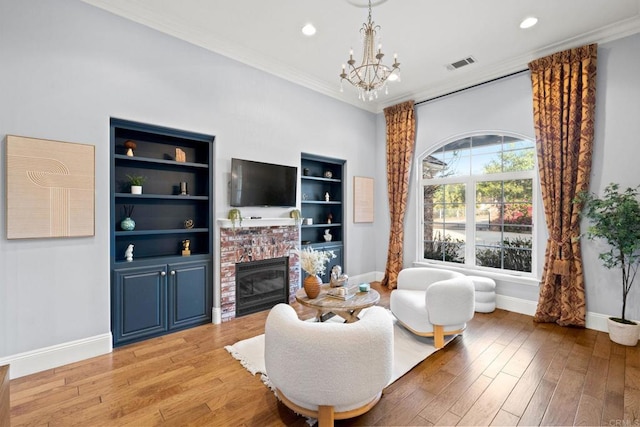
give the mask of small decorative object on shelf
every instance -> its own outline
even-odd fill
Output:
[[[327,178],[332,178],[333,176],[332,171],[328,170],[327,169],[324,173],[324,177]]]
[[[131,231],[135,229],[136,222],[135,224],[135,222],[131,217],[134,210],[134,206],[132,205],[123,205],[124,215],[125,213],[125,218],[121,221],[120,226],[121,224],[121,229],[125,231]]]
[[[190,246],[191,241],[188,239],[182,241],[182,248],[183,246],[182,253],[181,251],[182,256],[187,256],[191,255]]]
[[[236,223],[240,226],[242,225],[242,216],[240,210],[236,208],[230,210],[228,214],[228,218],[231,222],[232,228],[235,233]]]
[[[187,186],[187,182],[180,182],[180,195],[182,196],[186,196],[190,195],[188,193]]]
[[[130,185],[132,194],[142,194],[142,186],[146,180],[147,179],[145,176],[137,175],[126,175]]]
[[[332,268],[331,272],[330,287],[342,287],[348,284],[348,277],[346,274],[342,274],[341,266],[336,265]]]
[[[310,172],[309,168],[303,168],[303,174],[304,176],[308,176]]]
[[[296,209],[294,209],[289,212],[289,214],[290,218],[294,219],[296,225],[300,225],[303,220],[300,210]]]
[[[302,193],[302,200],[308,200],[308,195],[306,193]]]
[[[129,262],[133,261],[133,251],[134,245],[130,243],[125,251],[125,258],[127,262]]]
[[[330,196],[328,192],[326,192],[324,198],[325,196],[325,201],[328,202],[330,201]]]
[[[333,236],[330,233],[330,229],[325,229],[324,236],[323,234],[324,239],[326,242],[330,242],[331,241]]]
[[[193,219],[186,219],[183,224],[185,229],[192,229],[194,227],[194,223]]]
[[[304,224],[307,225],[312,225],[313,223],[313,219],[311,218],[305,218],[304,220]]]
[[[186,156],[185,152],[181,149],[180,148],[176,148],[175,151],[175,160],[178,162],[186,162]]]
[[[132,157],[134,156],[134,154],[133,150],[136,149],[137,145],[136,144],[133,140],[126,140],[124,143],[124,147],[127,149],[126,154],[127,156]]]
[[[327,217],[327,224],[331,224],[333,219],[333,217],[332,213],[329,213]]]

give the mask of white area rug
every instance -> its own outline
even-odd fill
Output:
[[[390,313],[393,318],[394,326],[394,361],[393,374],[389,384],[391,384],[423,360],[436,351],[432,338],[421,337],[413,334],[397,323],[395,317]],[[264,334],[258,336],[240,341],[233,345],[224,348],[247,369],[253,375],[261,372],[263,381],[268,387],[270,385],[265,367],[264,354]],[[342,322],[344,320],[335,315],[330,321]],[[456,336],[447,336],[445,339],[445,345],[452,340]]]

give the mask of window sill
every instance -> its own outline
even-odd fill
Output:
[[[468,275],[473,275],[487,277],[494,279],[494,280],[520,284],[530,286],[539,287],[540,279],[534,277],[514,274],[499,273],[490,271],[474,269],[471,268],[454,266],[449,264],[433,263],[426,261],[417,261],[413,262],[413,267],[428,267],[437,268],[455,271]]]

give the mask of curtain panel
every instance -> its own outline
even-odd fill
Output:
[[[572,202],[579,192],[588,190],[592,158],[595,108],[597,45],[593,44],[553,54],[529,63],[533,92],[533,110],[539,171],[545,217],[549,236],[546,246],[545,259],[538,304],[534,320],[538,322],[554,322],[560,325],[584,327],[586,311],[583,270],[579,238],[580,232],[580,206]]]
[[[403,266],[404,221],[408,195],[409,179],[415,143],[415,128],[414,101],[412,100],[391,107],[385,108],[384,112],[386,123],[386,141],[387,175],[388,196],[390,213],[390,230],[387,262],[382,285],[392,289],[397,288],[397,276]]]

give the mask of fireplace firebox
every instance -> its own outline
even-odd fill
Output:
[[[236,316],[238,317],[269,309],[280,302],[287,303],[289,299],[289,257],[282,257],[248,262],[236,263]]]

